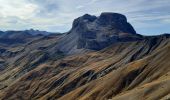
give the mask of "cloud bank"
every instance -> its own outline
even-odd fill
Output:
[[[41,30],[45,30],[55,32],[59,31],[60,32],[65,32],[69,30],[71,28],[72,22],[74,19],[86,13],[99,16],[101,12],[115,12],[125,14],[127,17],[129,22],[134,26],[138,33],[144,34],[146,35],[155,34],[159,34],[165,32],[170,32],[170,0],[115,0],[12,0],[0,0],[0,30],[22,30],[32,28]]]

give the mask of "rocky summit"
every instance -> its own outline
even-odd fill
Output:
[[[169,100],[170,98],[170,34],[165,34],[154,36],[144,36],[137,33],[124,15],[116,13],[104,12],[98,17],[86,14],[74,20],[70,31],[62,34],[49,34],[49,32],[35,30],[17,31],[10,31],[4,32],[0,31],[0,99],[3,100]]]
[[[114,43],[121,42],[138,41],[143,39],[141,35],[137,34],[136,32],[130,23],[128,23],[126,18],[124,15],[116,13],[103,13],[98,17],[87,14],[84,15],[74,20],[72,27],[72,29],[60,40],[63,41],[59,43],[59,46],[60,50],[69,54],[72,54],[76,53],[74,51],[78,52],[79,51],[83,49],[96,50],[100,50]]]

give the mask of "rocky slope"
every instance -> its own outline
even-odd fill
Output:
[[[72,27],[72,29],[59,41],[61,41],[57,46],[56,44],[56,48],[58,48],[65,53],[70,54],[74,54],[78,52],[81,52],[82,49],[99,50],[100,50],[112,44],[117,42],[136,41],[142,39],[142,38],[143,37],[136,33],[132,26],[127,21],[126,17],[123,15],[115,13],[103,13],[98,17],[86,14],[74,20]]]
[[[166,100],[170,98],[170,79],[169,75],[170,71],[170,62],[169,64],[170,56],[170,34],[165,34],[157,36],[144,36],[137,34],[131,25],[127,21],[126,17],[123,15],[115,13],[103,13],[98,17],[87,14],[74,20],[72,29],[68,32],[63,34],[31,37],[31,41],[26,42],[18,45],[14,45],[2,46],[0,52],[0,91],[0,98],[3,100],[72,100],[105,100],[109,99],[118,100],[155,100],[159,99]]]

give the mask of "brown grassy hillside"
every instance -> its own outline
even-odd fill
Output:
[[[124,100],[130,99],[128,100],[144,100],[146,99],[151,100],[168,98],[168,94],[170,93],[169,82],[169,70],[170,62],[169,64],[170,56],[170,45],[169,38],[162,37],[155,41],[151,40],[147,40],[136,42],[132,42],[118,43],[100,51],[83,54],[79,54],[66,57],[60,60],[52,61],[42,64],[37,67],[31,71],[22,76],[1,92],[2,99],[7,100],[11,99],[12,100],[16,99],[23,100],[33,99],[48,100],[48,99],[53,100],[57,99],[66,100],[103,100],[107,99]]]
[[[166,34],[155,36],[143,36],[137,33],[124,15],[116,13],[110,13],[106,12],[97,17],[92,15],[86,14],[74,20],[71,30],[69,32],[61,34],[39,35],[32,35],[19,30],[19,32],[11,31],[7,34],[5,33],[0,39],[0,99],[3,100],[160,100],[158,99],[166,100],[170,99],[170,35]]]

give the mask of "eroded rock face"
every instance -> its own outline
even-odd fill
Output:
[[[103,13],[98,17],[87,14],[84,15],[74,20],[72,27],[72,28],[65,36],[61,41],[63,41],[59,43],[58,49],[59,47],[61,51],[62,51],[69,54],[74,52],[75,50],[76,52],[81,49],[100,50],[114,43],[121,42],[134,41],[141,40],[142,38],[142,36],[138,35],[131,25],[131,24],[128,23],[126,18],[124,15],[116,13]]]

